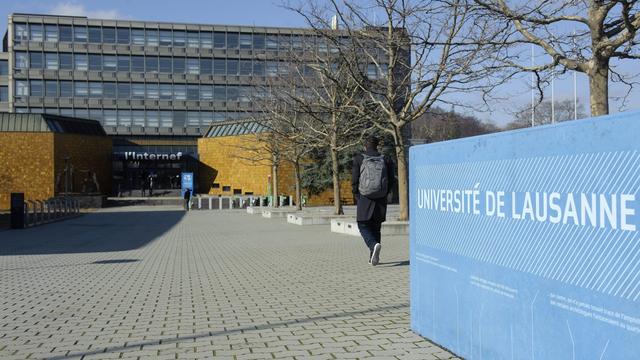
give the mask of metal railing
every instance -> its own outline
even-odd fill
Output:
[[[24,202],[24,226],[27,227],[39,225],[78,215],[80,212],[79,201],[70,197],[59,197],[46,200],[28,200]]]

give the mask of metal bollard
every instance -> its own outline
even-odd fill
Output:
[[[212,197],[210,196],[208,197],[209,203],[209,210],[212,210]]]
[[[198,209],[202,209],[202,199],[199,195],[197,198],[198,198]]]
[[[219,210],[222,210],[223,209],[222,200],[223,199],[221,195],[220,194],[218,198],[219,202]]]
[[[37,210],[37,206],[35,202],[31,200],[29,200],[32,206],[32,221],[34,225],[38,223]]]
[[[28,210],[29,205],[28,202],[24,202],[24,226],[27,227],[29,226],[29,208]]]
[[[36,200],[37,208],[37,222],[40,223],[44,223],[45,221],[44,207],[44,203],[40,200]]]

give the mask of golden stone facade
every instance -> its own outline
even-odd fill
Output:
[[[105,136],[101,136],[36,132],[0,132],[0,209],[7,210],[10,206],[10,193],[15,192],[23,192],[26,200],[45,200],[56,195],[64,190],[64,181],[65,157],[69,157],[69,168],[73,168],[73,182],[70,186],[72,192],[81,192],[84,184],[86,191],[90,190],[86,183],[93,183],[93,172],[99,186],[99,192],[103,194],[109,194],[111,190],[111,139]],[[87,178],[92,181],[82,181]]]
[[[266,195],[270,189],[269,180],[272,172],[271,159],[266,149],[259,144],[258,138],[255,134],[202,138],[198,139],[198,149],[200,165],[198,180],[200,192],[212,195],[231,196],[229,195],[251,193],[255,195]],[[292,164],[282,161],[278,169],[278,192],[282,195],[295,195],[295,178]],[[320,194],[309,197],[307,205],[311,206],[322,205],[330,205],[333,201],[333,192],[331,188]],[[348,204],[353,203],[350,181],[341,182],[342,199]]]

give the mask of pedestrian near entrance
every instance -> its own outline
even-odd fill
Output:
[[[184,193],[184,205],[185,211],[189,211],[190,209],[191,190],[188,188],[187,188]]]
[[[386,220],[387,202],[387,197],[394,185],[394,166],[390,159],[378,152],[379,139],[372,135],[365,140],[365,153],[354,156],[352,166],[352,189],[357,206],[357,221],[360,232],[369,251],[369,263],[374,266],[378,264],[381,250],[381,225]]]
[[[153,196],[154,182],[154,180],[155,174],[150,174],[149,177],[149,196]]]
[[[143,174],[142,178],[141,179],[141,195],[142,197],[146,196],[148,187],[147,176]]]

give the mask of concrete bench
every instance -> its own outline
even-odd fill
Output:
[[[288,213],[287,216],[287,222],[291,224],[303,226],[308,225],[323,225],[330,224],[332,219],[342,218],[346,218],[349,216],[342,215],[338,215],[322,213],[301,213]]]
[[[294,212],[296,208],[292,207],[288,207],[284,208],[263,208],[262,211],[262,217],[269,218],[286,218],[288,213]]]
[[[331,221],[331,231],[337,233],[355,236],[361,236],[355,218],[333,218]],[[381,233],[383,236],[402,235],[409,235],[409,221],[387,221],[382,224]]]

